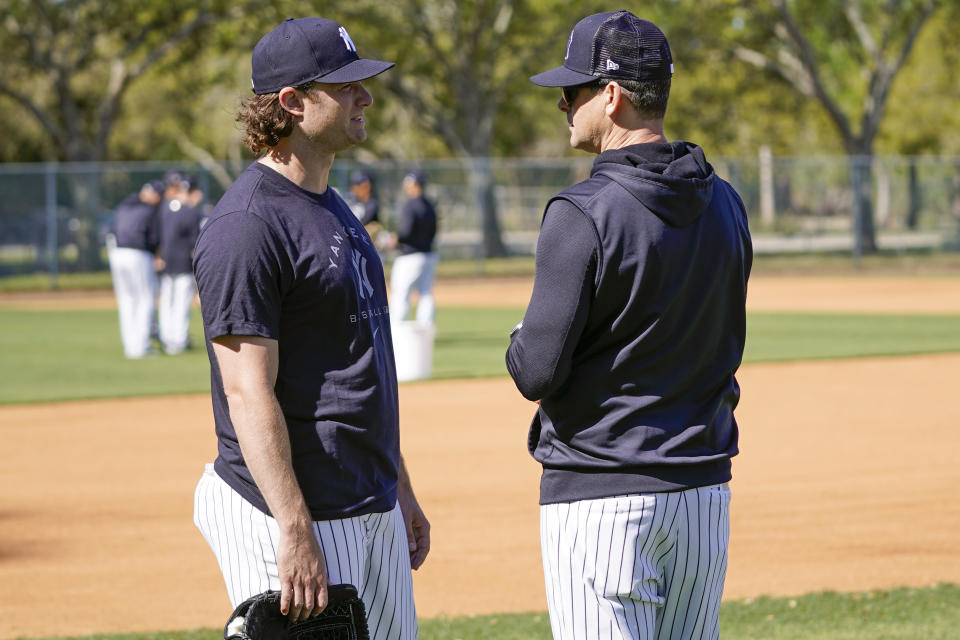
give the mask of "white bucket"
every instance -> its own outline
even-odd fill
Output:
[[[408,381],[429,378],[432,372],[433,348],[436,331],[435,326],[431,324],[423,324],[413,321],[399,321],[391,324],[398,381]]]

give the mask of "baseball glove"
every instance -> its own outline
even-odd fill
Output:
[[[281,592],[269,591],[253,596],[239,605],[230,616],[224,629],[224,640],[370,640],[363,602],[359,599],[356,588],[351,584],[328,585],[328,604],[320,614],[298,622],[291,622],[280,610]]]

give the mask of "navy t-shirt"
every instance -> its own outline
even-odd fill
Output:
[[[198,237],[202,219],[202,210],[198,207],[192,207],[178,200],[165,200],[160,207],[159,218],[160,231],[158,252],[165,262],[164,273],[172,275],[192,273],[192,255]]]
[[[139,194],[135,193],[128,196],[117,207],[112,224],[112,231],[115,235],[117,247],[137,249],[153,253],[157,247],[158,238],[157,205],[145,203],[139,199]]]
[[[396,502],[399,452],[397,381],[382,264],[366,231],[333,188],[320,195],[303,189],[263,164],[253,163],[227,191],[200,232],[194,261],[211,370],[213,407],[219,452],[214,468],[226,482],[261,511],[270,512],[245,463],[232,425],[220,373],[210,340],[223,335],[252,335],[278,340],[279,367],[275,390],[290,435],[293,468],[313,519],[331,519],[391,510]]]
[[[397,232],[398,245],[401,254],[405,254],[421,252],[431,252],[437,231],[437,218],[434,206],[422,195],[408,200],[402,207],[399,226]]]

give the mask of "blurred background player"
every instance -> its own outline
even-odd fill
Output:
[[[349,181],[349,194],[348,203],[351,209],[371,237],[376,241],[379,233],[383,228],[379,218],[379,201],[376,196],[372,178],[369,174],[363,171],[356,171],[351,174]]]
[[[157,181],[144,184],[139,192],[128,195],[116,208],[107,241],[109,262],[117,303],[122,342],[126,357],[133,359],[141,358],[151,353],[151,326],[154,320],[156,291],[157,287],[153,260],[158,241],[158,206],[162,198],[163,184]]]
[[[411,308],[410,298],[414,290],[418,293],[416,321],[421,324],[434,324],[435,307],[432,289],[434,282],[438,257],[434,250],[434,244],[437,231],[437,218],[435,207],[424,195],[425,178],[421,172],[413,171],[405,175],[402,184],[403,193],[408,197],[401,210],[400,218],[394,241],[399,254],[394,260],[391,276],[390,312],[392,322],[404,321]]]
[[[159,242],[156,266],[160,274],[160,289],[158,306],[159,338],[166,354],[179,354],[189,347],[189,329],[191,309],[196,290],[192,264],[193,253],[203,218],[201,206],[203,195],[198,186],[196,177],[191,175],[173,174],[159,213]]]

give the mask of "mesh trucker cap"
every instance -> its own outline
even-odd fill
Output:
[[[583,19],[575,25],[569,36],[563,65],[531,77],[533,83],[546,87],[563,87],[583,84],[602,78],[625,80],[656,80],[669,78],[673,72],[672,55],[666,38],[662,31],[651,22],[639,18],[626,10],[622,9],[617,11],[594,14]]]
[[[287,86],[293,87],[312,81],[327,83],[340,83],[360,81],[374,76],[394,66],[394,63],[359,58],[355,45],[344,27],[333,21],[321,18],[290,18],[268,33],[256,44],[252,56],[252,85],[255,94],[274,93]]]

